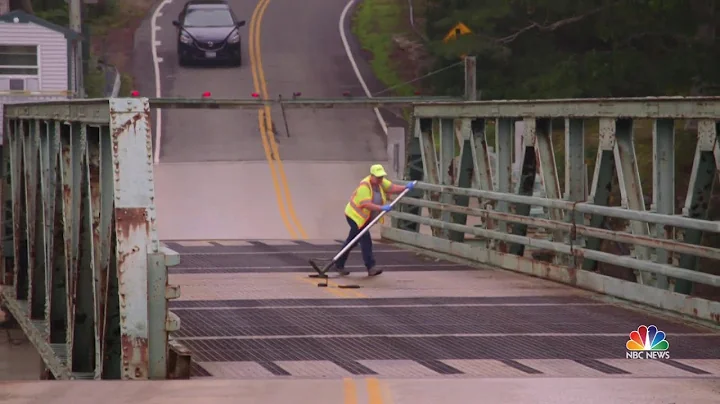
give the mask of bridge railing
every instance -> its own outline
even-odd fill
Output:
[[[179,327],[179,320],[167,311],[167,300],[178,297],[179,289],[168,285],[167,267],[179,263],[179,255],[162,247],[158,239],[155,219],[153,166],[148,99],[87,100],[5,105],[2,170],[2,243],[0,251],[0,302],[7,307],[39,352],[51,378],[120,379],[166,378],[168,333]]]
[[[720,249],[700,244],[703,239],[720,233],[720,222],[707,220],[713,185],[720,162],[717,124],[720,119],[720,98],[708,97],[689,98],[669,97],[661,98],[516,101],[444,102],[415,106],[408,144],[406,179],[422,181],[411,195],[400,202],[400,210],[392,213],[393,225],[382,230],[384,238],[443,256],[494,266],[566,283],[720,325],[720,301],[693,293],[701,285],[708,285],[714,296],[720,289]],[[675,127],[678,120],[697,121],[692,172],[682,174],[690,180],[682,214],[676,214],[676,160]],[[635,127],[639,120],[652,120],[653,195],[650,212],[646,209],[636,150]],[[564,126],[564,193],[561,187],[555,155],[553,123]],[[588,195],[586,163],[586,130],[591,127],[597,128],[592,135],[597,146],[594,173]],[[520,180],[513,184],[514,122],[523,121]],[[487,131],[494,125],[495,167],[490,166]],[[532,197],[536,174],[540,177],[546,198]],[[545,219],[528,215],[532,206],[544,209],[548,213]],[[614,191],[620,194],[620,206],[610,206]],[[679,150],[690,153],[691,144],[681,144]]]

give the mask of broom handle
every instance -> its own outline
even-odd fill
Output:
[[[328,268],[337,260],[351,248],[365,233],[369,231],[371,227],[375,225],[387,212],[382,210],[379,215],[378,215],[367,225],[353,238],[351,242],[346,245],[332,260],[327,266]],[[409,189],[404,189],[390,204],[391,208],[411,190]]]

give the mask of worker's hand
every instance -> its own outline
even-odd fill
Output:
[[[415,180],[410,182],[406,185],[406,189],[411,190],[412,190],[417,183],[417,181]]]
[[[387,212],[391,210],[392,208],[393,207],[389,204],[385,204],[387,205],[383,205],[381,208],[382,211]]]

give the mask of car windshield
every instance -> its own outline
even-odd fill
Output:
[[[184,25],[188,27],[221,27],[232,26],[234,23],[231,15],[226,9],[189,9],[185,17]]]

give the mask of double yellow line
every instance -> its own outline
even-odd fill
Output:
[[[292,239],[308,239],[307,235],[296,215],[279,152],[277,143],[274,136],[271,110],[270,106],[266,106],[258,112],[258,121],[266,157],[270,168],[277,201],[281,217]],[[249,49],[254,87],[255,91],[263,99],[269,99],[261,55],[260,40],[260,33],[263,16],[271,0],[259,0],[251,17],[249,32]]]
[[[393,402],[386,383],[382,382],[376,378],[366,378],[367,402],[369,404],[390,404]],[[354,378],[345,378],[343,381],[343,388],[344,404],[359,404],[357,388]]]

